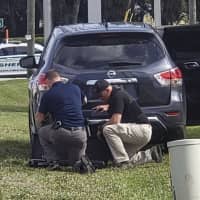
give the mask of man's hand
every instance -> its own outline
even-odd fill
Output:
[[[92,110],[103,112],[108,111],[109,107],[109,105],[107,104],[105,105],[99,105],[91,109],[94,109]]]
[[[41,112],[37,112],[36,115],[36,120],[40,123],[45,119],[45,115],[42,113]]]
[[[110,119],[107,123],[108,124],[116,124],[121,123],[122,115],[121,113],[114,113]]]

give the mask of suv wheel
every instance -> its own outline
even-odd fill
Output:
[[[179,127],[171,128],[169,130],[169,134],[167,140],[168,141],[177,140],[184,139],[186,135],[186,130],[185,126],[177,126]]]
[[[29,132],[30,136],[31,152],[31,158],[34,159],[41,159],[42,157],[42,150],[39,140],[38,134],[34,133],[33,130],[34,126],[31,119],[31,114],[29,110]]]

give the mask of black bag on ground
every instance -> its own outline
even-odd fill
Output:
[[[89,157],[92,161],[102,161],[107,164],[109,162],[107,161],[112,161],[112,156],[109,148],[107,144],[104,140],[101,140],[96,137],[89,137],[87,141],[87,147],[86,152]]]
[[[93,173],[95,172],[95,168],[94,166],[88,157],[85,155],[86,156],[82,156],[80,160],[75,163],[73,167],[74,171],[79,173],[82,174]]]

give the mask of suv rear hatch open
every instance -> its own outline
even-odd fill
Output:
[[[187,103],[187,124],[200,124],[200,114],[199,110],[200,104],[200,94],[199,90],[200,86],[200,42],[199,38],[200,34],[200,25],[183,25],[185,26],[180,26],[164,27],[162,31],[163,31],[163,39],[171,56],[175,62],[177,66],[182,70],[184,83],[186,89]]]

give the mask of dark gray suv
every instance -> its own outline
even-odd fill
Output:
[[[106,113],[99,113],[92,110],[93,107],[101,103],[94,91],[93,87],[96,81],[100,79],[105,79],[115,86],[123,88],[135,97],[153,125],[153,136],[150,144],[161,143],[166,143],[166,141],[183,138],[185,133],[186,111],[186,105],[181,71],[174,63],[171,59],[162,40],[156,32],[149,25],[143,24],[115,23],[107,23],[103,24],[82,24],[63,26],[59,26],[54,29],[44,50],[40,60],[39,64],[35,64],[34,57],[26,57],[21,60],[21,66],[29,69],[33,68],[37,69],[30,78],[29,87],[29,95],[30,99],[29,112],[30,133],[32,148],[32,158],[40,158],[42,153],[40,150],[35,121],[35,115],[42,96],[46,89],[45,80],[45,73],[50,69],[55,69],[61,73],[64,81],[69,81],[75,83],[80,87],[87,98],[87,102],[83,107],[88,133],[88,155],[93,151],[93,156],[104,151],[97,148],[104,148],[103,144],[99,144],[96,135],[97,125],[106,121],[108,117]],[[50,123],[48,119],[46,123]]]

